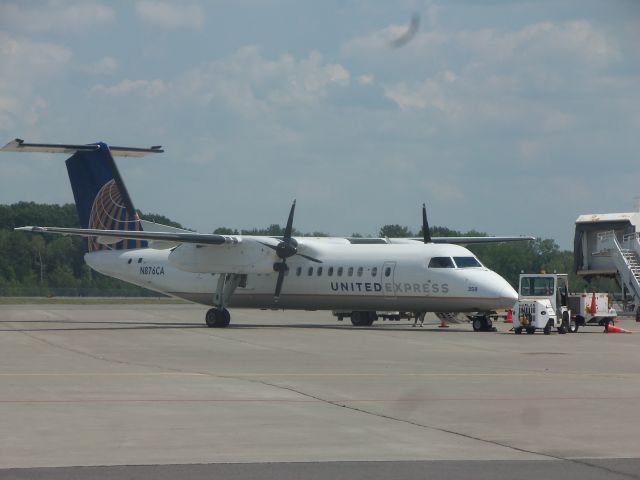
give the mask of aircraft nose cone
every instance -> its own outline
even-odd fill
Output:
[[[509,285],[507,285],[501,289],[499,297],[504,304],[505,308],[510,308],[514,306],[518,299],[518,293]]]

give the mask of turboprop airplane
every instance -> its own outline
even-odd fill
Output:
[[[17,138],[0,149],[6,152],[38,152],[71,154],[66,164],[82,229],[36,226],[19,227],[15,230],[85,236],[85,262],[96,271],[155,291],[213,307],[207,311],[205,319],[208,327],[227,327],[231,320],[227,307],[271,309],[324,310],[350,310],[352,323],[357,326],[370,326],[376,318],[376,311],[433,312],[489,312],[496,309],[513,307],[518,297],[516,291],[498,274],[483,266],[473,253],[459,244],[530,240],[532,237],[430,237],[426,208],[423,204],[423,239],[319,238],[293,236],[295,201],[291,207],[283,237],[204,234],[140,220],[112,156],[134,157],[164,152],[160,147],[142,148],[110,147],[102,142],[84,145],[31,144]],[[491,327],[485,315],[483,328]]]

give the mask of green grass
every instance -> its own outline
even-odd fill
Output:
[[[166,304],[186,304],[191,303],[179,299],[169,298],[141,297],[49,297],[0,297],[0,305],[25,304],[31,305],[48,304],[102,305],[127,304],[151,304],[155,305]]]

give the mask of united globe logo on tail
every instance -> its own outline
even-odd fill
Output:
[[[122,195],[114,179],[112,179],[103,186],[95,197],[91,210],[89,218],[89,228],[96,229],[134,231],[142,231],[137,213],[131,218],[124,203]],[[146,246],[147,241],[135,240],[121,240],[110,245],[106,245],[98,242],[96,237],[91,237],[88,243],[88,251],[94,251],[108,249],[123,249],[142,248]]]

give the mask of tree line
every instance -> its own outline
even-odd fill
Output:
[[[76,228],[80,226],[74,204],[57,205],[21,202],[10,205],[0,205],[0,295],[47,295],[114,295],[133,296],[148,295],[150,291],[92,271],[84,262],[84,241],[81,237],[18,232],[14,231],[15,227],[31,225],[69,227]],[[469,247],[485,265],[501,275],[516,288],[521,271],[529,273],[546,272],[570,273],[570,284],[573,291],[592,290],[616,292],[620,289],[610,280],[596,280],[589,285],[582,279],[573,274],[573,252],[561,249],[553,239],[538,239],[529,241],[496,244],[474,245]],[[213,233],[233,235],[257,235],[282,236],[285,228],[275,223],[267,227],[238,230],[225,227],[216,228]],[[389,238],[412,237],[422,237],[421,228],[416,233],[408,227],[399,225],[383,225],[379,231],[379,236]],[[484,232],[470,231],[462,232],[436,226],[430,229],[432,236],[487,236]],[[183,228],[179,223],[157,214],[140,213],[141,218],[164,224]],[[294,235],[329,236],[322,232],[302,233],[294,230]],[[363,237],[358,233],[352,233],[352,237]]]

